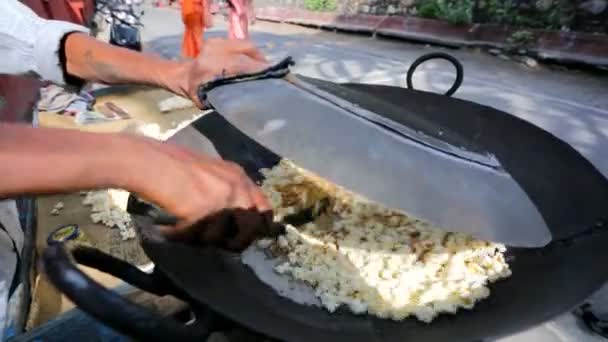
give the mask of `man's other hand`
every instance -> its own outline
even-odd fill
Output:
[[[200,85],[220,77],[227,77],[242,74],[258,72],[267,67],[267,60],[263,55],[251,42],[243,40],[210,39],[203,44],[203,48],[199,57],[185,62],[182,71],[182,75],[175,79],[175,84],[169,87],[176,93],[189,98],[201,109],[203,105],[198,98],[197,91]]]
[[[158,205],[168,212],[178,217],[180,222],[174,227],[163,227],[163,232],[169,237],[219,245],[235,250],[246,248],[256,237],[268,234],[272,223],[272,215],[271,206],[261,191],[237,164],[213,157],[202,155],[172,144],[148,141],[149,148],[145,148],[145,154],[140,154],[142,165],[136,169],[142,170],[139,176],[134,178],[136,192],[145,199]]]

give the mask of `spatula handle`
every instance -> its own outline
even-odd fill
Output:
[[[162,209],[150,203],[144,201],[140,199],[135,196],[131,195],[129,198],[127,208],[127,212],[133,215],[143,216],[150,217],[156,225],[176,225],[179,220],[177,217],[168,213]]]

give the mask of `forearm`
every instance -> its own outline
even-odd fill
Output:
[[[73,76],[95,82],[109,84],[133,84],[146,85],[163,88],[182,95],[184,91],[179,83],[184,77],[184,65],[180,62],[167,60],[156,56],[141,53],[107,44],[81,33],[73,33],[67,37],[64,48],[66,59],[66,67],[67,73]]]
[[[115,134],[101,134],[85,133],[68,130],[37,128],[8,124],[0,124],[0,199],[23,194],[38,194],[61,193],[88,189],[117,187],[118,188],[129,188],[132,181],[129,174],[129,153],[137,152],[129,149],[129,137]]]

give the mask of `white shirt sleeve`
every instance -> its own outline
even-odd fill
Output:
[[[41,79],[62,85],[66,83],[60,62],[59,53],[62,38],[68,33],[75,32],[81,32],[88,33],[87,28],[67,22],[43,19],[38,16],[29,8],[17,0],[0,0],[0,54],[3,60],[0,64],[0,74],[25,75],[33,75]]]

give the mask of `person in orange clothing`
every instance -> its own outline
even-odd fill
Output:
[[[185,29],[182,46],[182,57],[196,58],[200,53],[202,47],[205,24],[205,7],[206,0],[182,0],[181,13],[182,11],[182,19]]]
[[[229,39],[249,39],[249,33],[248,28],[249,20],[248,16],[250,16],[252,9],[252,0],[227,0],[230,8],[229,17]]]

